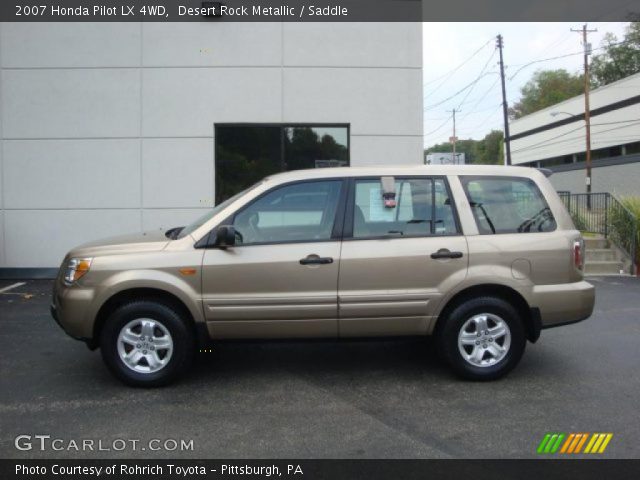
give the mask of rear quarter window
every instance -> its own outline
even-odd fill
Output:
[[[480,234],[530,233],[537,232],[550,232],[556,229],[556,221],[544,197],[534,181],[527,178],[515,177],[478,177],[462,176],[461,180],[475,219]]]

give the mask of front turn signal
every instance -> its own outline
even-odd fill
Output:
[[[64,277],[65,283],[72,284],[76,282],[86,274],[90,269],[92,258],[72,258],[69,262],[66,269]]]

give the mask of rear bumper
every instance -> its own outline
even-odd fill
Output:
[[[540,310],[540,325],[542,329],[550,328],[579,322],[588,318],[592,314],[595,302],[595,287],[586,281],[581,281],[569,284],[547,285],[536,286],[532,289],[530,304]]]

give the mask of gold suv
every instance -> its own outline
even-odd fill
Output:
[[[75,248],[65,257],[55,284],[51,312],[67,334],[85,341],[91,349],[100,347],[107,366],[118,378],[134,386],[157,386],[170,382],[188,369],[196,351],[214,342],[232,339],[337,338],[434,335],[441,355],[457,374],[469,379],[488,380],[503,376],[519,362],[527,341],[536,342],[542,329],[577,322],[590,316],[594,303],[594,287],[583,280],[584,242],[555,191],[541,172],[530,168],[487,166],[421,166],[417,167],[351,168],[300,170],[272,176],[223,202],[189,226],[107,239]]]

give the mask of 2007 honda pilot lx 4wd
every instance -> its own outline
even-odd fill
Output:
[[[197,349],[214,341],[231,339],[332,338],[434,335],[441,355],[457,374],[470,379],[493,380],[509,372],[520,361],[527,340],[535,343],[542,329],[585,320],[593,311],[594,287],[583,280],[583,241],[558,196],[543,173],[533,168],[486,166],[421,166],[389,168],[347,168],[303,170],[274,175],[225,201],[187,227],[113,238],[77,247],[66,256],[55,284],[51,313],[67,333],[94,348],[100,347],[106,364],[115,375],[128,384],[143,386],[165,385],[187,369]]]

